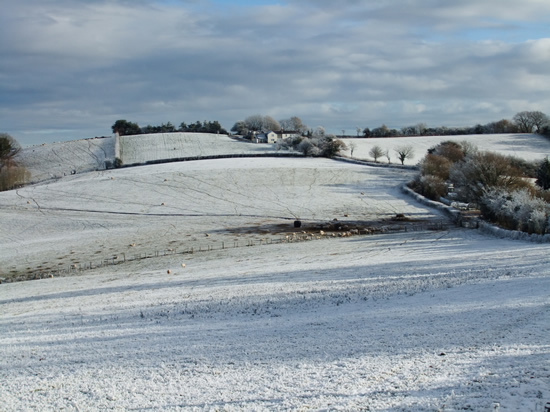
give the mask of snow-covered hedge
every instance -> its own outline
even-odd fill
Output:
[[[548,234],[543,235],[533,234],[529,234],[525,232],[508,230],[496,226],[484,221],[480,220],[479,223],[479,230],[482,232],[487,233],[500,238],[504,238],[516,240],[522,240],[526,241],[542,243],[546,243],[550,242],[550,235]]]
[[[436,201],[433,201],[417,193],[411,189],[406,185],[402,185],[402,191],[412,197],[417,201],[423,204],[437,209],[443,212],[454,222],[458,224],[460,223],[461,217],[460,211],[459,211],[452,207]]]
[[[550,242],[550,234],[541,235],[537,234],[531,234],[515,230],[509,230],[496,226],[481,219],[477,219],[477,223],[476,227],[482,232],[501,238],[516,240],[521,240],[533,242],[544,243]],[[449,205],[445,205],[444,203],[430,200],[414,191],[405,185],[402,186],[402,191],[412,197],[419,202],[433,208],[443,211],[451,220],[457,224],[461,224],[462,218],[460,211]]]

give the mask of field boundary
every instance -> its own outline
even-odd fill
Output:
[[[350,163],[367,166],[377,167],[392,168],[397,169],[418,170],[418,166],[414,165],[402,165],[394,163],[387,163],[375,162],[367,160],[362,159],[352,158],[341,156],[336,156],[332,158],[335,160]]]
[[[22,274],[1,278],[0,283],[7,283],[75,275],[83,272],[147,259],[160,258],[168,256],[184,255],[192,255],[198,253],[205,253],[245,247],[257,247],[278,244],[323,240],[327,241],[333,239],[345,237],[363,237],[371,235],[378,235],[409,232],[436,231],[445,231],[455,227],[449,220],[444,219],[421,222],[394,222],[376,227],[371,227],[360,230],[349,230],[338,232],[325,232],[321,231],[309,232],[291,232],[261,239],[248,239],[244,241],[226,241],[206,243],[197,241],[191,242],[185,247],[165,248],[136,253],[121,252],[111,254],[109,257],[78,264],[72,263],[56,269],[43,270],[39,269],[29,270]]]
[[[262,153],[260,154],[229,154],[217,155],[195,156],[171,158],[151,160],[144,162],[140,162],[128,164],[122,164],[120,168],[135,167],[168,163],[192,161],[221,159],[234,158],[271,158],[275,157],[288,158],[303,158],[305,155],[298,153]]]

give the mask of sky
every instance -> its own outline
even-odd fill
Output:
[[[328,132],[355,135],[358,128],[386,126],[396,128],[423,123],[429,126],[468,126],[506,119],[523,110],[539,110],[550,115],[550,3],[546,0],[469,0],[453,1],[431,0],[234,0],[0,0],[0,131],[13,135],[23,146],[108,135],[115,120],[123,119],[143,125],[217,120],[229,130],[235,122],[256,114],[268,115],[279,121],[297,115],[310,129],[322,125]]]

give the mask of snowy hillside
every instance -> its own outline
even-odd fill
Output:
[[[260,144],[254,144],[222,135],[198,133],[163,133],[159,134],[153,134],[130,136],[121,136],[120,141],[121,158],[124,164],[138,164],[147,162],[167,159],[246,154],[252,155],[257,154],[271,154],[276,153],[276,145]]]
[[[68,175],[75,172],[80,173],[105,169],[105,160],[113,162],[115,156],[114,149],[114,137],[99,138],[79,140],[34,146],[23,149],[17,156],[17,161],[24,166],[31,174],[31,182],[37,182],[57,178]]]
[[[436,213],[418,204],[400,192],[399,186],[411,178],[412,172],[405,173],[399,170],[385,170],[322,159],[274,159],[252,158],[193,161],[104,171],[66,177],[58,181],[0,193],[0,216],[5,230],[0,235],[0,259],[6,263],[0,271],[5,277],[27,271],[44,271],[89,263],[124,254],[150,253],[176,247],[199,247],[246,239],[281,238],[279,226],[292,227],[294,220],[300,218],[310,225],[334,220],[367,222],[390,218],[399,213],[418,219],[443,218]]]
[[[201,133],[163,133],[131,136],[121,136],[119,140],[119,153],[116,153],[116,141],[114,137],[108,137],[78,140],[29,147],[23,149],[17,157],[17,161],[31,173],[31,182],[35,183],[51,179],[55,179],[75,173],[82,173],[92,171],[105,170],[107,162],[112,164],[118,154],[125,165],[140,164],[153,161],[214,156],[251,155],[275,155],[279,154],[274,144],[255,144],[224,135]]]
[[[345,154],[350,156],[350,142],[355,145],[353,157],[359,159],[373,160],[369,153],[373,146],[378,145],[385,151],[389,151],[391,163],[399,163],[395,149],[401,146],[412,145],[415,154],[413,158],[405,160],[405,164],[414,165],[422,159],[429,149],[444,141],[450,140],[458,142],[467,141],[484,151],[491,151],[524,159],[528,161],[539,161],[550,155],[550,140],[541,135],[533,134],[496,134],[492,135],[477,135],[443,136],[404,137],[390,138],[377,138],[343,139],[349,147]],[[387,159],[384,155],[378,162],[387,163]]]
[[[473,230],[439,224],[445,217],[402,193],[400,187],[415,171],[364,166],[325,159],[287,158],[248,158],[192,161],[67,175],[57,180],[0,193],[0,277],[7,279],[55,272],[54,278],[0,284],[0,411],[115,410],[289,410],[542,411],[550,396],[550,257],[548,244],[497,239]],[[173,142],[164,140],[143,156],[135,148],[135,160],[163,158]],[[545,151],[536,139],[533,146],[522,149],[534,159]],[[354,228],[382,228],[386,230],[340,237]],[[515,140],[509,140],[496,148],[511,148]],[[304,226],[294,229],[293,220],[300,219]]]

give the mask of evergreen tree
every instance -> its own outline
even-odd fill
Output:
[[[547,156],[540,164],[537,170],[537,177],[536,184],[542,188],[542,189],[546,190],[550,189],[550,161]]]

